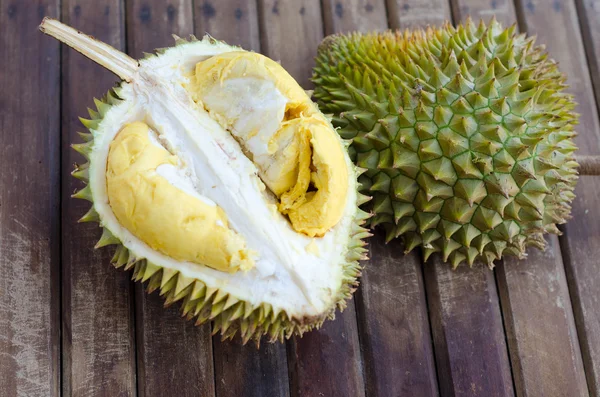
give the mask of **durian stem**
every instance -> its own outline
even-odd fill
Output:
[[[55,38],[111,71],[124,80],[129,82],[135,73],[139,66],[138,62],[124,53],[116,49],[111,46],[81,32],[55,19],[45,17],[39,26],[39,28],[42,32]]]
[[[575,160],[579,163],[578,171],[580,175],[596,175],[596,176],[600,175],[600,156],[595,156],[577,155]]]

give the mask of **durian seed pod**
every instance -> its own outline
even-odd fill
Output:
[[[316,86],[314,94],[324,112],[332,114],[334,124],[343,138],[352,140],[350,151],[353,162],[368,170],[359,178],[364,193],[374,197],[364,208],[375,213],[369,224],[385,227],[388,240],[402,236],[407,252],[421,246],[424,260],[436,251],[454,267],[465,261],[471,266],[476,260],[484,260],[490,267],[505,254],[524,258],[528,246],[545,247],[544,233],[559,233],[557,225],[568,221],[578,175],[574,152],[578,149],[572,141],[578,119],[573,96],[565,92],[566,78],[542,47],[535,45],[534,38],[515,32],[515,25],[505,29],[495,20],[477,25],[469,19],[463,25],[399,32],[335,35],[327,37],[319,47],[313,79]]]
[[[145,282],[149,292],[159,290],[167,305],[181,301],[183,315],[199,324],[209,321],[224,340],[240,335],[244,344],[251,339],[258,344],[263,336],[270,341],[279,341],[320,327],[324,320],[333,318],[336,309],[342,310],[358,284],[361,268],[358,261],[366,258],[365,238],[371,234],[362,226],[370,215],[357,206],[369,199],[358,192],[358,170],[347,155],[347,143],[340,138],[329,121],[281,65],[265,57],[207,37],[201,40],[176,38],[176,46],[162,49],[138,61],[57,21],[45,18],[39,29],[65,43],[117,74],[122,81],[96,104],[88,119],[80,119],[89,132],[79,134],[84,142],[72,145],[88,162],[77,167],[72,174],[87,185],[72,196],[92,202],[92,206],[80,221],[99,223],[103,230],[96,247],[117,246],[112,261],[115,267],[132,270],[133,280]]]

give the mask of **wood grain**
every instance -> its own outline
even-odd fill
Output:
[[[136,59],[142,58],[144,52],[151,53],[157,48],[174,46],[175,42],[172,36],[177,35],[181,37],[186,37],[194,33],[194,23],[192,9],[192,0],[171,0],[167,1],[147,0],[126,0],[127,18],[127,53]]]
[[[572,219],[565,227],[565,235],[561,239],[561,245],[565,251],[564,261],[575,312],[588,386],[592,395],[598,395],[600,391],[600,356],[598,347],[600,323],[599,317],[590,314],[598,312],[598,296],[600,296],[600,275],[598,271],[599,241],[598,225],[600,202],[597,193],[597,177],[592,185],[584,183],[591,178],[582,178],[576,192],[581,198],[576,198],[573,204]],[[521,5],[523,27],[528,33],[537,35],[539,43],[544,43],[552,57],[558,61],[561,69],[568,77],[569,91],[573,93],[579,105],[576,111],[581,114],[580,124],[577,128],[579,135],[576,139],[581,154],[600,154],[600,132],[597,109],[594,99],[589,71],[585,58],[582,36],[579,28],[577,12],[573,1],[558,1],[549,6],[543,1],[528,1]]]
[[[437,26],[441,26],[443,23],[451,18],[450,5],[448,1],[444,0],[387,0],[388,10],[388,18],[391,29],[399,29],[423,28],[428,25]]]
[[[215,337],[215,383],[218,396],[247,397],[285,397],[290,395],[289,391],[288,368],[285,345],[279,343],[275,344],[262,343],[259,350],[253,344],[241,345],[239,337],[227,342],[220,342],[219,338]]]
[[[516,22],[515,6],[512,0],[451,0],[451,4],[455,21],[464,21],[469,15],[475,21],[483,20],[487,23],[493,16],[506,27],[511,25]]]
[[[375,31],[382,31],[387,29],[387,23],[386,6],[384,0],[324,0],[322,3],[325,35],[336,33],[356,31],[366,32]]]
[[[438,396],[438,390],[436,373],[420,256],[415,253],[404,255],[401,241],[397,240],[385,245],[384,232],[378,231],[370,240],[370,260],[365,265],[360,289],[356,296],[358,312],[361,347],[364,355],[367,396],[400,396],[404,395],[425,396]]]
[[[556,236],[551,236],[549,240],[550,245],[544,253],[532,247],[528,251],[528,259],[520,261],[513,257],[506,257],[503,263],[499,263],[496,272],[510,355],[517,396],[540,395],[585,395],[587,390],[571,303],[560,250]],[[507,27],[517,22],[517,17],[513,5],[508,2],[495,2],[493,7],[486,2],[458,0],[455,4],[463,17],[468,11],[474,19],[489,19],[490,14],[498,12],[495,17]]]
[[[317,396],[321,394],[329,396],[364,396],[364,384],[358,338],[354,302],[350,301],[348,307],[342,315],[338,313],[335,321],[327,321],[321,330],[311,332],[300,338],[295,338],[288,344],[291,376],[291,391],[293,396]],[[304,88],[308,88],[317,47],[323,37],[323,28],[319,0],[306,0],[291,2],[272,0],[264,0],[259,3],[261,30],[261,46],[264,54],[279,61]]]
[[[138,384],[140,396],[166,396],[176,390],[178,396],[198,396],[209,397],[215,395],[212,343],[209,325],[195,326],[193,321],[188,321],[180,316],[180,309],[177,303],[167,308],[163,307],[164,299],[156,292],[149,295],[137,284],[136,299],[138,315],[136,324],[137,336]]]
[[[306,89],[311,88],[310,78],[318,45],[322,39],[324,34],[321,13],[320,1],[316,0],[285,1],[281,0],[259,0],[259,17],[261,37],[261,52],[275,60],[279,60],[284,68]]]
[[[509,362],[494,275],[484,264],[476,263],[472,268],[462,266],[453,271],[448,264],[441,263],[441,258],[434,254],[425,266],[425,277],[434,342],[441,395],[510,396],[514,395]]]
[[[578,11],[579,20],[583,37],[584,46],[587,53],[587,62],[589,67],[595,93],[597,107],[600,112],[600,0],[575,0]]]
[[[223,40],[232,45],[238,45],[247,50],[260,51],[260,43],[256,0],[196,0],[195,5],[196,34],[200,36],[207,33],[220,40]]]
[[[100,98],[114,83],[117,77],[76,52],[63,46],[62,61],[62,190],[63,332],[63,394],[68,395],[136,395],[133,302],[133,290],[128,273],[116,270],[109,264],[113,251],[110,247],[97,250],[93,248],[101,233],[97,224],[77,224],[77,220],[89,209],[90,203],[69,198],[74,190],[83,186],[69,175],[75,162],[82,162],[83,158],[72,150],[69,145],[80,140],[76,132],[85,130],[77,117],[87,117],[86,106],[93,107],[93,97]],[[65,22],[120,49],[125,49],[123,4],[116,0],[100,0],[93,2],[67,0],[62,3]]]
[[[527,259],[520,261],[514,258],[505,258],[504,263],[498,266],[497,272],[499,291],[501,298],[517,396],[542,395],[571,396],[586,396],[588,392],[566,279],[557,236],[548,237],[549,246],[545,251],[529,250]]]
[[[288,354],[291,380],[291,395],[296,397],[311,396],[322,396],[343,397],[350,396],[365,397],[365,389],[362,368],[354,302],[350,301],[347,308],[342,314],[338,312],[334,321],[326,321],[320,330],[307,333],[301,338],[296,336],[288,346],[290,350]]]
[[[36,28],[44,15],[58,16],[58,1],[42,1],[34,4],[16,1],[2,1],[0,12],[0,89],[3,94],[0,99],[0,274],[0,393],[7,396],[58,396],[60,378],[59,301],[60,189],[59,158],[60,138],[59,103],[60,90],[59,47],[57,43],[39,33]]]
[[[567,273],[576,321],[579,333],[579,339],[590,393],[593,397],[600,395],[600,309],[600,278],[598,274],[598,258],[600,258],[600,207],[598,197],[600,197],[600,184],[597,177],[584,176],[580,178],[578,187],[574,190],[577,196],[573,210],[575,219],[571,220],[565,227],[565,234],[561,242]]]
[[[157,294],[147,295],[142,284],[136,283],[136,321],[138,376],[139,396],[163,396],[176,389],[181,396],[215,396],[212,348],[212,339],[210,335],[210,325],[198,327],[181,317],[178,303],[164,309],[164,299]],[[151,52],[155,49],[174,45],[173,33],[183,38],[194,32],[191,0],[179,0],[166,3],[162,1],[128,0],[127,7],[128,53],[136,58],[142,57],[144,52]]]

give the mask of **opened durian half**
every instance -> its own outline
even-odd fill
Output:
[[[273,342],[320,326],[326,318],[333,318],[336,307],[342,309],[357,284],[367,231],[361,226],[369,215],[357,208],[367,198],[357,193],[357,171],[346,153],[345,144],[306,93],[279,64],[263,56],[208,38],[177,41],[176,45],[137,61],[55,20],[45,19],[40,27],[45,33],[52,35],[119,75],[124,81],[101,101],[96,101],[97,111],[90,111],[91,119],[81,119],[90,132],[81,134],[86,142],[72,146],[89,160],[72,173],[88,185],[73,196],[91,201],[93,206],[81,221],[98,221],[104,230],[97,247],[113,244],[118,245],[113,261],[116,267],[133,268],[135,280],[147,281],[149,291],[160,288],[168,303],[183,300],[183,313],[201,323],[212,319],[214,333],[220,332],[224,339],[240,333],[244,343],[251,339],[258,342],[264,334]]]

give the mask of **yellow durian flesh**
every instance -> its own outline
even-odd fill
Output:
[[[124,126],[110,144],[106,173],[106,179],[108,199],[112,210],[120,224],[153,249],[180,261],[187,261],[209,266],[222,271],[232,272],[251,269],[254,264],[254,253],[247,249],[244,238],[229,228],[227,216],[219,206],[209,200],[194,196],[175,186],[156,170],[161,166],[179,167],[179,159],[157,143],[152,142],[150,127],[143,122],[134,122]]]
[[[342,215],[348,187],[348,172],[342,147],[336,139],[335,131],[295,80],[276,62],[259,54],[242,51],[233,51],[214,56],[198,63],[188,88],[195,100],[199,103],[225,128],[232,133],[258,168],[261,179],[279,199],[279,210],[288,216],[294,230],[311,236],[322,236],[340,221]]]

